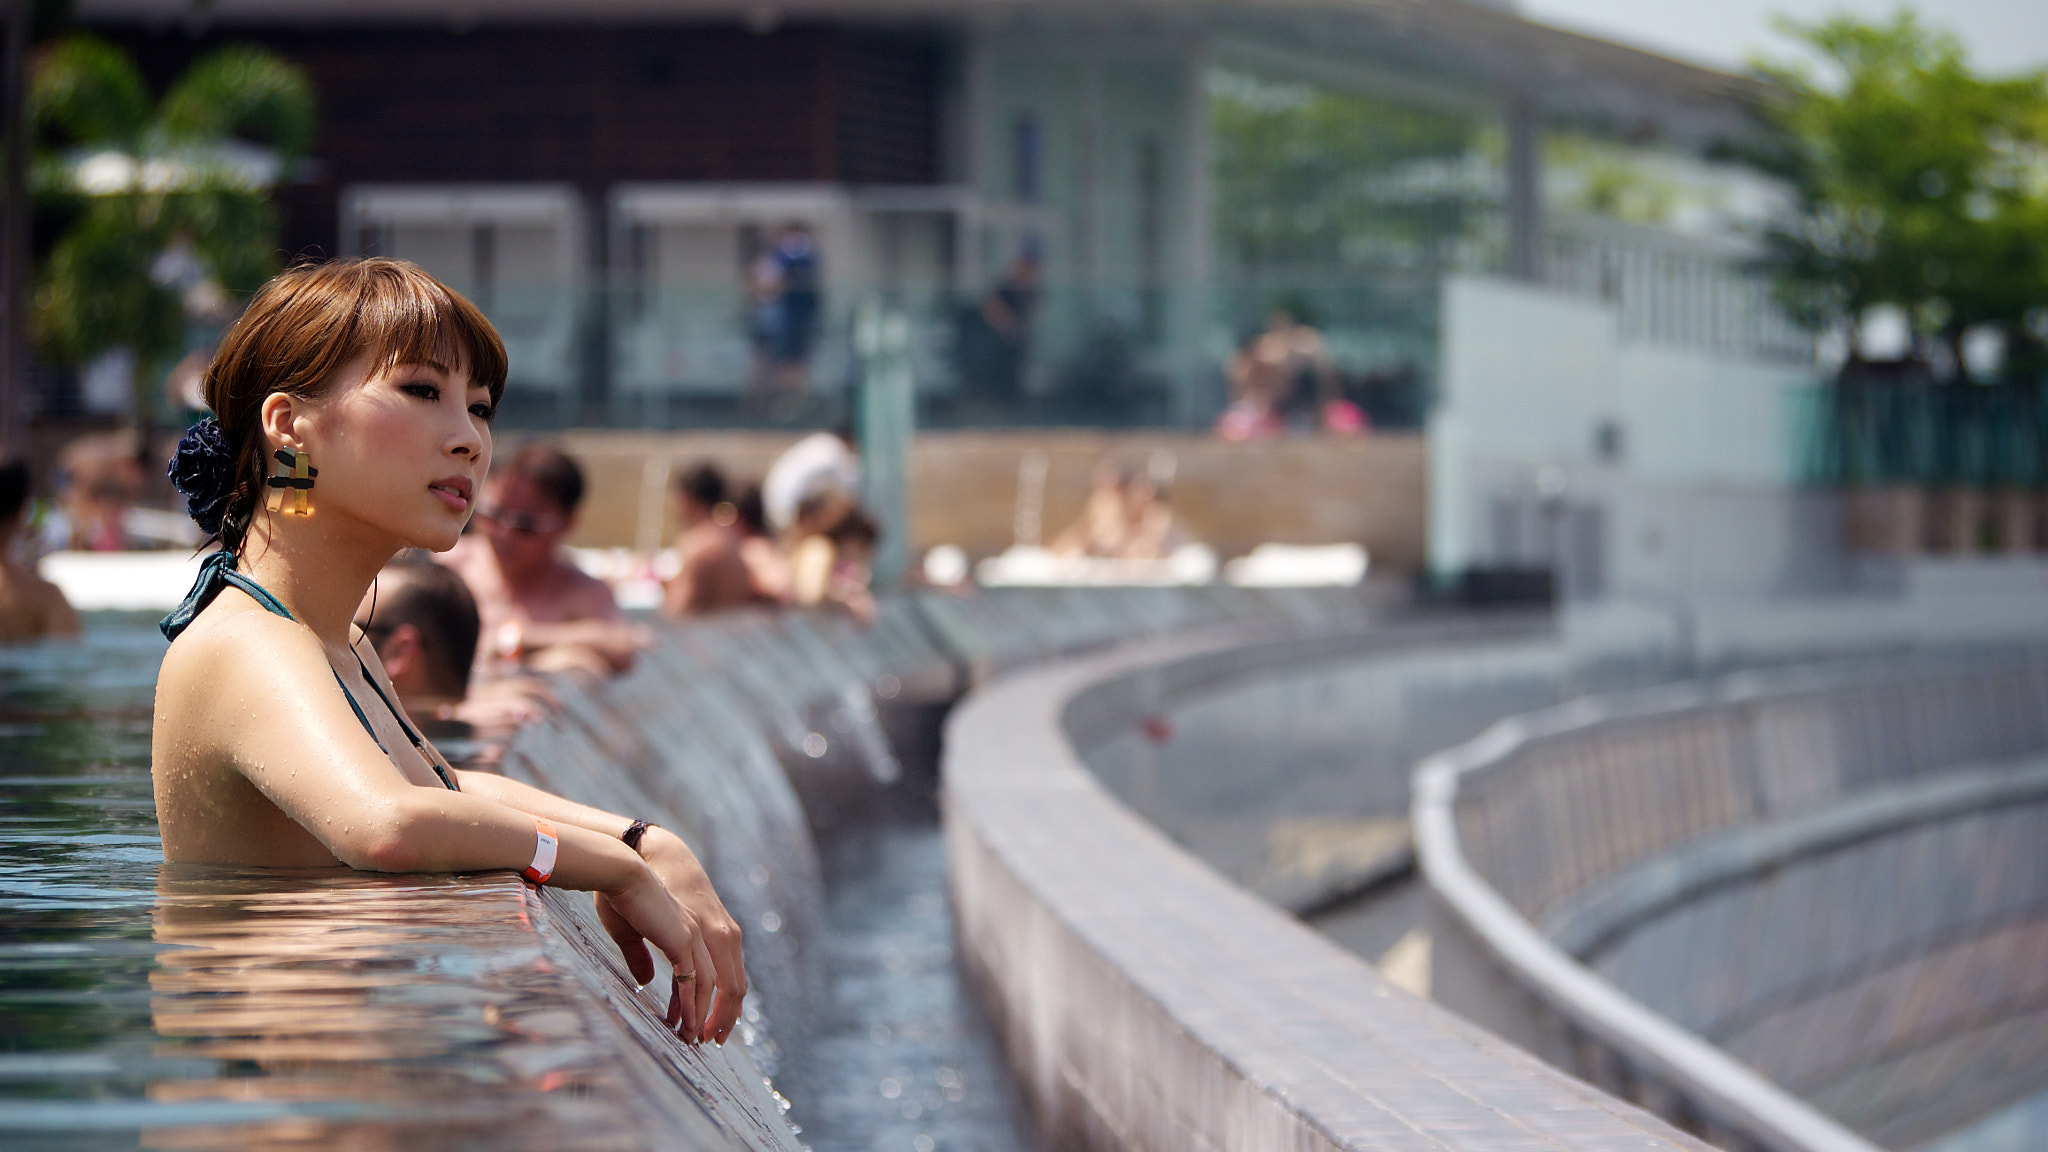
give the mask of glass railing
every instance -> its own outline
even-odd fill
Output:
[[[1939,384],[1923,374],[1872,375],[1851,373],[1823,389],[1812,471],[1816,481],[1850,487],[1897,486],[1980,488],[2036,488],[2048,479],[2043,466],[2048,457],[2048,407],[2042,403],[2042,384],[2048,381],[1980,384],[1960,380]]]
[[[504,418],[508,427],[600,426],[650,428],[826,425],[848,417],[870,366],[856,336],[863,316],[900,320],[920,426],[1055,426],[1208,428],[1229,404],[1228,361],[1276,304],[1330,319],[1319,324],[1337,388],[1378,428],[1419,428],[1436,365],[1436,291],[1434,283],[1406,292],[1379,285],[1249,278],[1229,284],[1134,285],[1006,282],[979,293],[932,286],[878,287],[828,284],[811,299],[761,299],[732,284],[691,283],[498,289],[477,300],[504,336],[511,364]],[[1314,408],[1305,373],[1300,409]]]

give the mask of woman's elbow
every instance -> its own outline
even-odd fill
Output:
[[[382,817],[365,821],[345,832],[329,846],[341,862],[357,870],[398,873],[432,870],[429,845],[432,839],[420,815],[403,804]]]

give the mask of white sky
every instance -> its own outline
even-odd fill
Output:
[[[1795,55],[1791,44],[1772,29],[1771,16],[1783,14],[1808,22],[1844,10],[1872,19],[1887,19],[1900,5],[1896,0],[1609,0],[1516,0],[1516,9],[1525,17],[1724,69],[1738,69],[1755,51],[1779,58]],[[1973,64],[1981,71],[1995,74],[2048,66],[2048,0],[1925,0],[1913,6],[1924,22],[1960,35]]]

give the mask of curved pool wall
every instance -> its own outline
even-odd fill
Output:
[[[520,735],[502,757],[505,773],[581,800],[669,825],[692,842],[744,931],[752,986],[742,1044],[714,1057],[652,1037],[653,1046],[688,1056],[661,1060],[682,1076],[667,1096],[697,1101],[715,1118],[736,1107],[745,1115],[732,1130],[788,1126],[767,1121],[778,1103],[763,1083],[809,1040],[826,1000],[819,964],[823,896],[809,827],[861,819],[863,801],[897,783],[904,772],[896,747],[938,723],[944,709],[977,677],[1065,653],[1141,638],[1221,627],[1253,630],[1355,626],[1365,618],[1365,603],[1352,591],[1265,592],[1223,589],[1024,591],[889,598],[872,626],[822,614],[743,615],[658,630],[659,640],[630,673],[596,686],[564,685],[561,710]],[[586,898],[550,890],[540,897],[552,919],[582,952],[575,968],[586,984],[611,990],[625,983],[612,949],[595,924]],[[801,1099],[790,1118],[806,1119]]]
[[[1711,1134],[1722,1147],[1784,1149],[1914,1147],[2048,1089],[2048,982],[2039,963],[2048,928],[2048,651],[2007,648],[1758,673],[1591,699],[1512,719],[1418,771],[1415,826],[1426,874],[1447,913],[1436,954],[1440,998],[1583,1075]]]
[[[942,793],[949,866],[963,955],[1045,1138],[1059,1147],[1284,1149],[1335,1148],[1492,1149],[1523,1145],[1594,1150],[1707,1147],[1661,1120],[1559,1071],[1457,1016],[1388,985],[1361,960],[1205,865],[1118,798],[1084,763],[1083,752],[1146,728],[1181,697],[1306,661],[1456,657],[1462,647],[1520,649],[1554,673],[1560,662],[1527,622],[1393,625],[1346,634],[1322,627],[1277,642],[1273,631],[1133,646],[1004,677],[972,694],[950,718]]]
[[[1511,620],[1386,626],[1356,634],[1263,632],[1123,650],[996,680],[968,699],[950,725],[943,801],[962,953],[1040,1124],[1056,1142],[1092,1147],[1380,1146],[1390,1131],[1429,1147],[1496,1147],[1505,1128],[1554,1116],[1550,1082],[1486,1096],[1490,1068],[1466,1049],[1433,1070],[1472,1106],[1420,1099],[1413,1125],[1402,1108],[1413,1085],[1382,1075],[1391,1051],[1412,1070],[1446,1054],[1437,1021],[1357,1009],[1399,997],[1273,908],[1314,909],[1395,876],[1406,863],[1406,844],[1360,833],[1403,823],[1414,760],[1529,708],[1574,715],[1587,695],[1670,681],[1700,665],[1698,641],[1618,616],[1571,620],[1555,628]],[[2032,911],[2048,871],[2016,846],[2039,843],[2040,766],[1954,764],[1948,775],[1827,805],[1738,848],[1701,840],[1699,861],[1655,859],[1561,912],[1612,968],[1656,973],[1716,928],[1688,898],[1738,879],[1766,878],[1747,898],[1795,920],[1816,893],[1814,874],[1856,873],[1859,912],[1912,900],[1912,914],[1841,936],[1818,989],[1758,983],[1759,995],[1714,1002],[1746,1059],[1808,1055],[1909,985],[1920,1010],[1889,1013],[1890,1034],[1851,1036],[1869,1051],[1818,1073],[1869,1100],[1892,1094],[1894,1117],[1922,1135],[2026,1093],[2048,1030],[2034,1027],[2045,981],[2011,960],[2036,937]],[[1745,1068],[1733,1096],[1758,1087],[1786,1107],[1781,1144],[1764,1137],[1712,1069],[1677,1081],[1625,1060],[1521,987],[1441,912],[1429,921],[1437,995],[1495,1032],[1726,1147],[1870,1148],[1857,1134]],[[1852,659],[1879,670],[1869,655],[1940,642],[1944,628],[1905,638],[1828,621],[1717,660]],[[1901,1093],[1899,1039],[1952,1055],[1990,1029],[2001,1029],[1971,1091]],[[2025,746],[2027,728],[2004,723],[1948,741],[1942,759]],[[1987,651],[1924,649],[1912,665],[1967,668]],[[1329,833],[1289,860],[1277,849],[1294,823]],[[1988,843],[2011,849],[1988,879],[1969,875]],[[1599,1148],[1613,1128],[1537,1140]],[[1812,672],[1783,668],[1728,681],[1789,683]],[[1978,966],[2004,964],[2004,980],[1962,989]],[[1960,697],[2024,706],[1978,683]],[[1648,802],[1623,788],[1609,811],[1635,812]],[[1856,759],[1847,730],[1830,747],[1840,763]],[[1635,1134],[1621,1124],[1618,1147],[1674,1136]]]
[[[1414,863],[1408,821],[1410,772],[1422,756],[1472,737],[1502,717],[1606,688],[1667,680],[1675,673],[1669,655],[1568,634],[1545,615],[1497,616],[1425,623],[1411,619],[1394,634],[1370,633],[1256,642],[1220,654],[1150,666],[1093,687],[1066,712],[1067,733],[1087,767],[1121,802],[1230,879],[1283,908],[1306,916],[1408,873]]]

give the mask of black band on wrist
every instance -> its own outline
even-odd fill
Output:
[[[648,829],[657,826],[645,821],[635,820],[626,831],[621,834],[620,839],[629,847],[638,852],[642,838]]]

